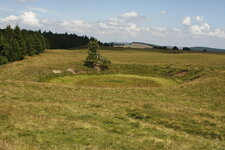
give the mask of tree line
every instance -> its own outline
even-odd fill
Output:
[[[63,34],[55,33],[50,32],[52,31],[46,32],[44,30],[43,35],[47,40],[49,45],[50,50],[51,49],[70,49],[77,48],[85,46],[87,46],[90,40],[87,36],[79,36],[75,34],[61,33]]]
[[[14,28],[10,27],[12,26],[8,26],[4,29],[0,29],[0,65],[2,64],[6,64],[6,63],[24,59],[25,56],[31,56],[39,54],[43,52],[47,47],[48,49],[48,42],[44,36],[42,35],[41,31],[39,31],[21,30],[19,26],[17,26]]]
[[[53,33],[51,31],[45,32],[47,31],[41,32],[41,30],[37,31],[25,30],[26,29],[21,30],[19,26],[17,26],[14,28],[10,27],[12,26],[8,26],[4,29],[0,29],[0,65],[15,61],[24,59],[25,56],[31,56],[36,55],[42,53],[46,49],[70,49],[83,47],[87,47],[87,46],[89,42],[95,38],[89,38],[86,36],[79,36],[75,34],[61,33],[63,34]]]

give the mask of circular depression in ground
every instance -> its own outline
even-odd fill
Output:
[[[77,86],[88,87],[99,87],[104,88],[102,87],[117,88],[122,87],[126,88],[135,87],[143,88],[148,87],[158,87],[173,86],[177,84],[175,81],[163,78],[154,77],[135,75],[115,74],[107,74],[101,75],[77,75],[71,76],[57,77],[49,80],[48,82],[52,83],[63,84],[68,84]]]

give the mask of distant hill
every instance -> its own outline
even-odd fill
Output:
[[[152,44],[148,43],[138,42],[131,42],[134,43],[146,45],[153,47],[159,47],[159,45]]]
[[[134,42],[130,43],[122,42],[121,43],[117,42],[113,42],[113,46],[115,47],[130,48],[148,49],[155,48],[164,49],[166,47],[167,49],[171,49],[175,46],[161,46],[153,44],[140,42]],[[190,50],[193,51],[200,51],[215,52],[220,52],[225,53],[225,49],[221,49],[206,47],[190,47]],[[181,50],[184,48],[182,47],[177,47]]]
[[[205,50],[209,52],[221,52],[225,53],[225,49],[220,49],[205,47],[191,47],[190,50],[195,51],[204,51]]]
[[[146,49],[150,49],[155,47],[156,45],[145,43],[137,42],[134,42],[130,43],[113,43],[114,47],[118,47],[129,48],[133,48]]]
[[[127,42],[112,42],[113,46],[116,47],[121,46],[127,44],[131,44]]]

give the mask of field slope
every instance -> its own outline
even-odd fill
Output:
[[[177,53],[153,50],[106,50],[101,53],[113,62],[108,71],[98,74],[96,70],[87,69],[82,64],[87,54],[86,50],[69,51],[65,50],[49,50],[38,56],[28,57],[24,60],[0,66],[0,149],[7,150],[38,150],[49,149],[58,150],[79,149],[83,150],[111,149],[135,150],[146,149],[195,149],[224,150],[225,148],[225,54],[209,53]],[[159,83],[167,86],[158,86]],[[52,72],[62,72],[58,74]]]

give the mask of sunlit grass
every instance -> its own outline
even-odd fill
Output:
[[[115,74],[106,74],[104,75],[81,75],[69,76],[54,78],[48,81],[48,82],[53,83],[66,84],[70,84],[76,86],[98,87],[108,87],[112,88],[119,87],[133,88],[136,87],[142,88],[147,87],[153,87],[172,86],[177,84],[177,83],[171,80],[160,78],[144,76],[135,75]]]
[[[102,72],[98,75],[96,70],[92,70],[84,67],[83,62],[88,52],[84,50],[69,51],[65,50],[48,50],[43,54],[33,57],[27,57],[25,60],[8,64],[0,67],[0,149],[14,150],[17,149],[25,150],[34,149],[56,149],[60,150],[73,149],[125,149],[129,150],[134,149],[197,149],[216,149],[221,150],[225,149],[225,103],[224,99],[225,95],[225,55],[213,53],[189,53],[175,54],[163,52],[136,50],[110,50],[102,51],[103,55],[109,58],[113,63],[108,71]],[[87,72],[85,73],[74,75],[66,71],[70,68],[78,71],[82,70]],[[59,83],[49,83],[50,80],[58,80],[66,78],[66,80]],[[176,76],[184,70],[189,72],[183,76]],[[54,74],[53,70],[62,70],[62,74]],[[146,85],[144,88],[139,88],[134,80],[137,80],[140,86]],[[111,88],[104,88],[98,86],[102,84]],[[164,85],[167,81],[169,86],[158,86],[159,84]],[[158,88],[146,86],[156,84]]]

